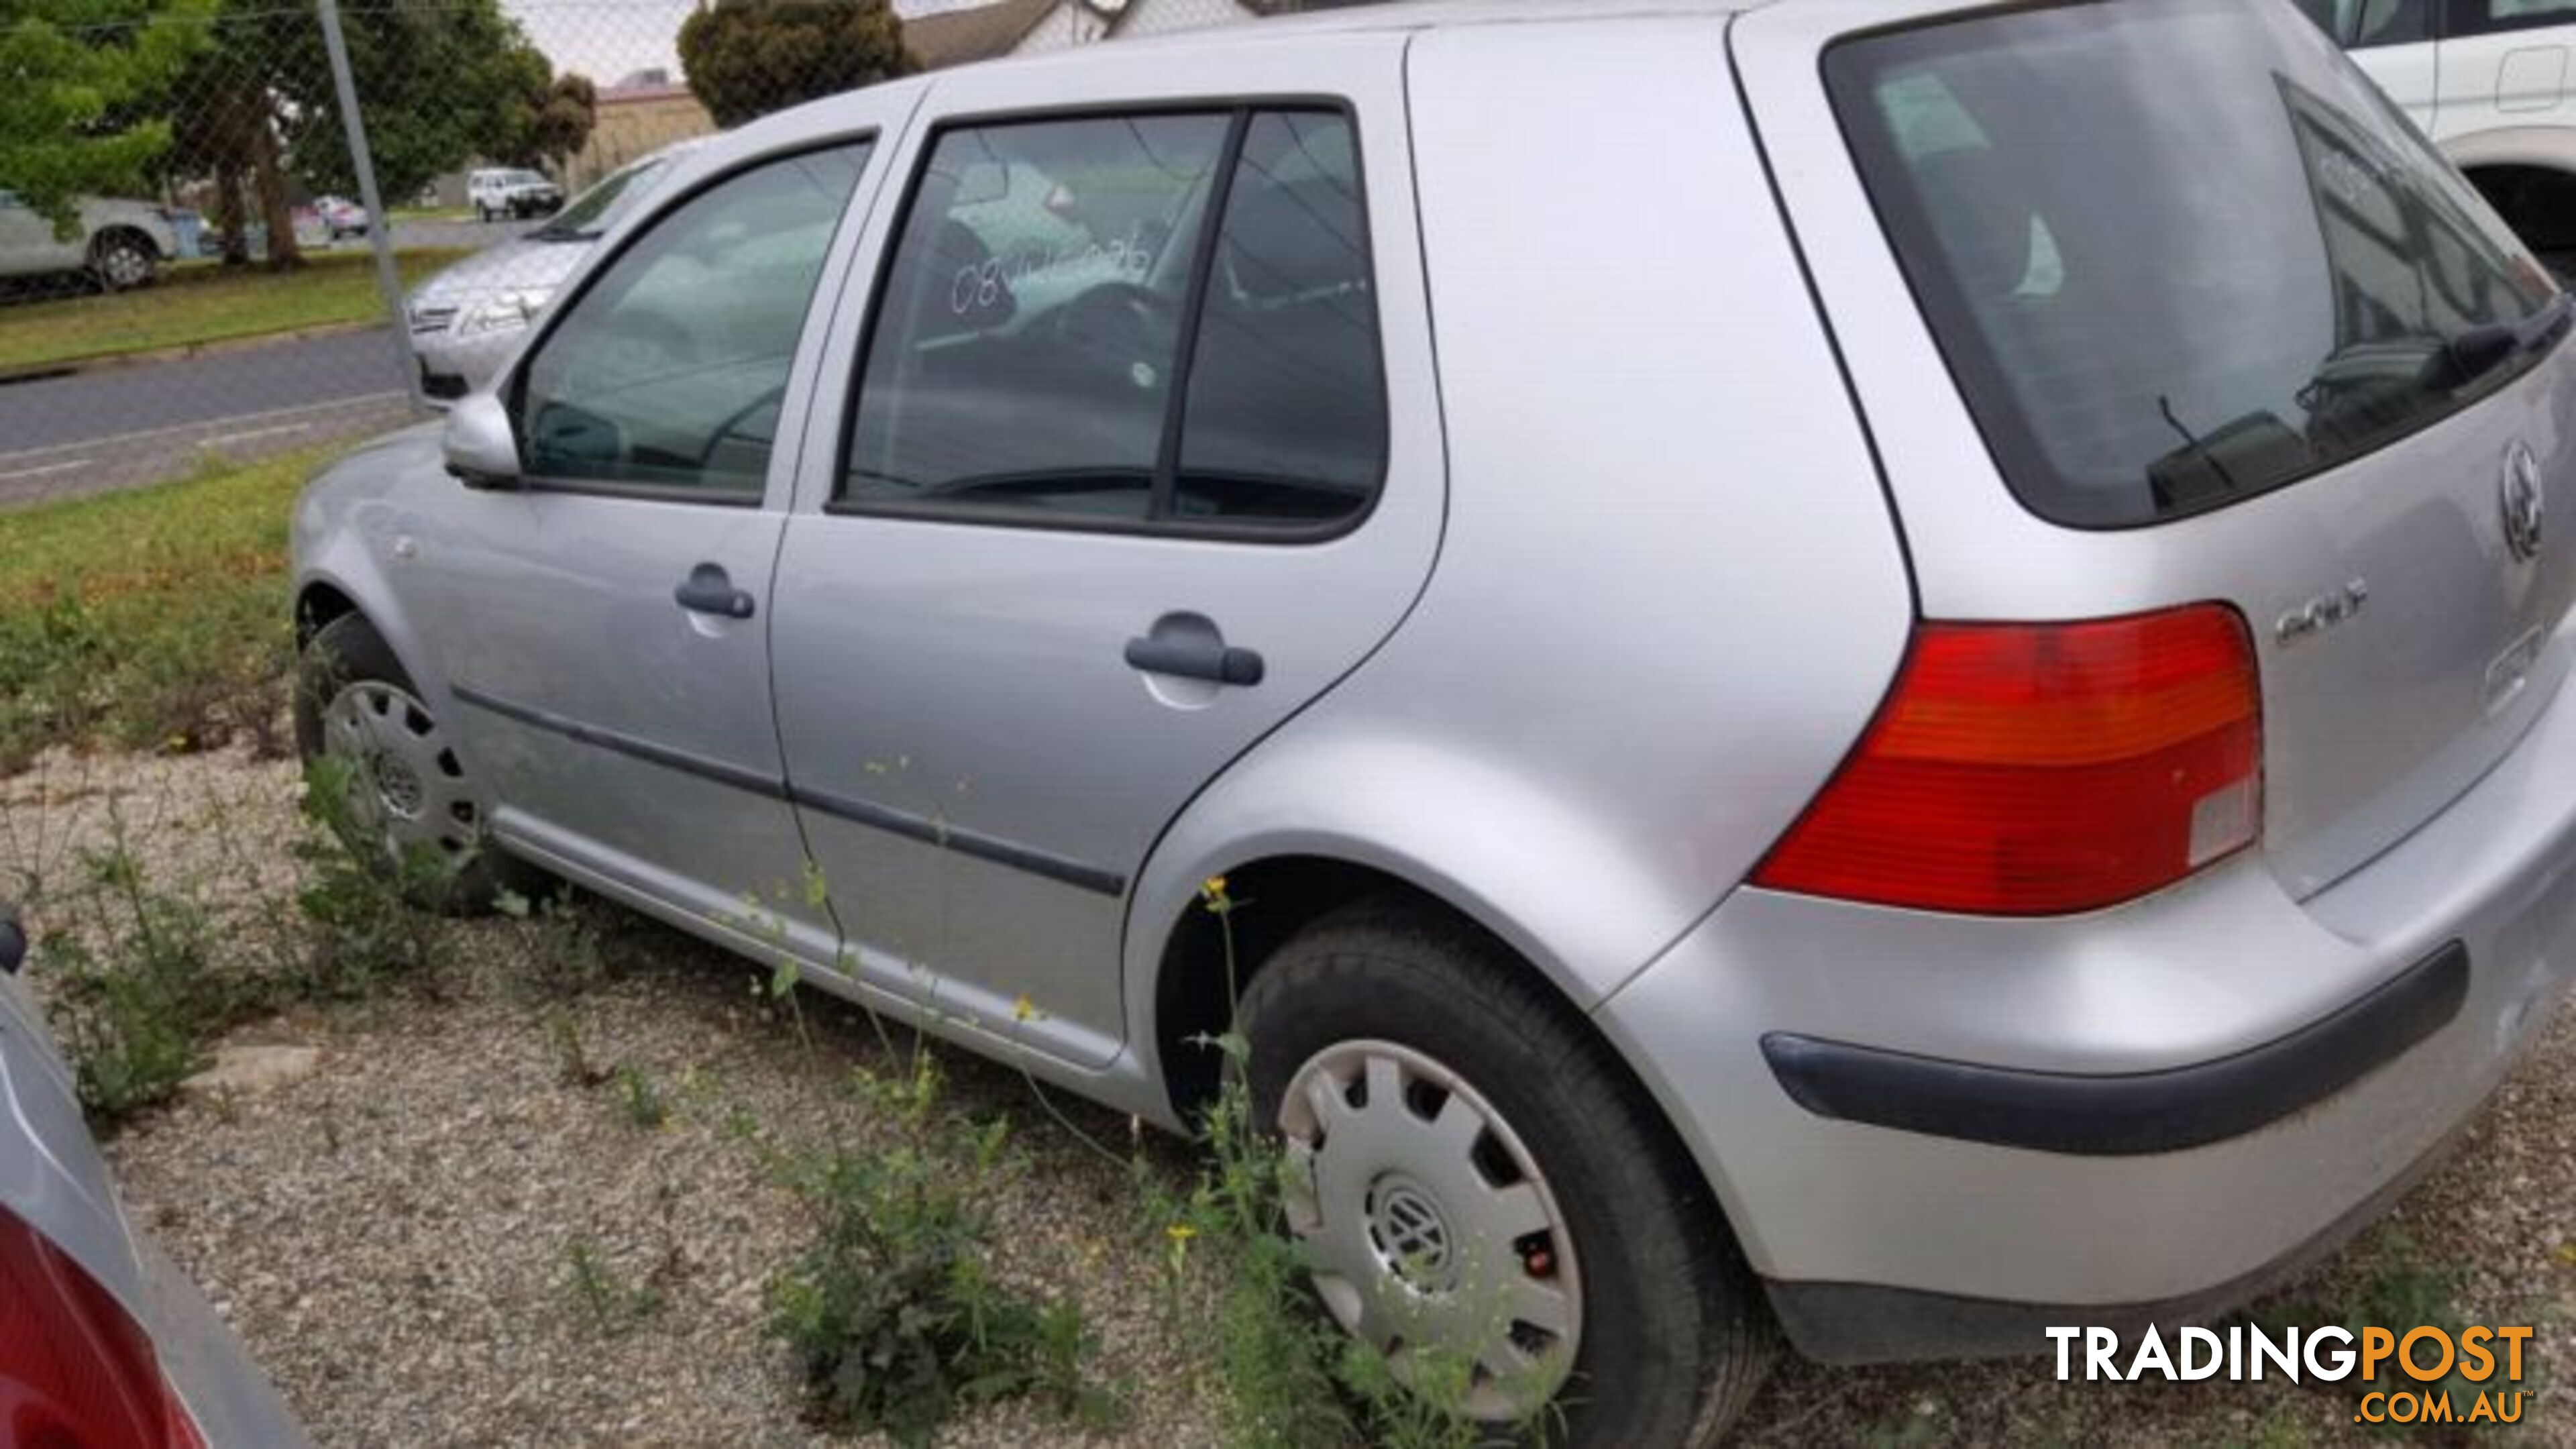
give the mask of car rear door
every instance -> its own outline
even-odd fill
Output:
[[[1928,617],[1971,621],[2092,619],[2222,600],[2245,620],[2261,675],[2261,852],[2288,893],[2307,898],[2416,829],[2516,745],[2565,675],[2576,554],[2539,521],[2576,503],[2576,357],[2545,274],[2469,189],[2287,5],[2178,0],[2151,6],[2045,6],[1963,17],[1899,0],[1828,0],[1751,12],[1734,27],[1734,50],[1788,209],[1886,464]],[[2190,110],[2175,113],[2168,78],[2195,65]]]
[[[780,729],[792,796],[865,981],[1075,1062],[1106,1062],[1125,1036],[1118,966],[1129,884],[1165,824],[1225,765],[1357,666],[1400,620],[1426,578],[1441,529],[1443,477],[1403,124],[1401,36],[1365,34],[1205,52],[1180,76],[1149,52],[1088,55],[1080,68],[972,71],[939,80],[896,170],[907,197],[871,221],[877,293],[845,297],[780,561],[773,630]]]

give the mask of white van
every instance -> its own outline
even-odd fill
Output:
[[[2297,0],[2302,8],[2351,52],[2358,63],[2473,182],[2508,223],[2564,277],[2576,264],[2576,75],[2571,75],[2571,55],[2576,55],[2576,0]]]

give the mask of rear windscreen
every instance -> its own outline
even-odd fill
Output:
[[[2311,474],[2416,429],[2520,372],[2554,340],[2548,278],[2402,116],[2292,6],[2268,0],[2158,0],[2152,4],[2076,4],[1927,26],[1844,41],[1826,53],[1825,74],[1843,131],[1921,308],[2010,487],[2038,515],[2077,526],[2124,527],[2221,506]]]

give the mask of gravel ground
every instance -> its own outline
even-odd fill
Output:
[[[569,985],[546,932],[507,920],[462,925],[453,962],[397,996],[253,1024],[237,1040],[318,1046],[314,1075],[255,1096],[186,1099],[133,1125],[109,1147],[133,1216],[203,1283],[325,1446],[486,1445],[801,1445],[833,1442],[800,1420],[790,1364],[763,1332],[763,1283],[798,1251],[807,1221],[752,1145],[874,1140],[885,1130],[833,1083],[884,1056],[855,1014],[809,997],[810,1048],[768,1004],[753,970],[674,933],[603,910],[605,972]],[[1067,1102],[1071,1128],[1049,1119],[1015,1071],[950,1053],[949,1101],[972,1117],[1011,1116],[1023,1159],[992,1202],[1004,1278],[1081,1304],[1100,1341],[1093,1369],[1126,1400],[1125,1426],[1091,1438],[1025,1405],[961,1420],[943,1445],[1214,1443],[1204,1325],[1174,1306],[1163,1236],[1138,1208],[1128,1122]],[[2383,1226],[2288,1295],[2333,1306],[2382,1298],[2408,1262],[2457,1272],[2466,1321],[2538,1324],[2523,1443],[2576,1447],[2576,1010],[2562,1010],[2541,1047],[2485,1114],[2458,1156]],[[2357,1393],[2248,1385],[2059,1386],[2042,1362],[1849,1371],[1785,1362],[1737,1439],[1748,1445],[2038,1443],[2169,1445],[2371,1443],[2350,1420]],[[117,817],[163,879],[208,878],[236,891],[279,890],[295,780],[291,767],[228,753],[183,759],[49,757],[37,771],[0,782],[0,888],[24,890],[12,870],[58,881]],[[603,1315],[572,1286],[576,1250],[604,1265],[617,1311]],[[1190,1159],[1173,1144],[1147,1139],[1144,1170],[1179,1183]],[[668,1111],[659,1127],[638,1125],[627,1082],[643,1082]]]

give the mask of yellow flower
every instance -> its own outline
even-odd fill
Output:
[[[1208,877],[1202,887],[1204,893],[1213,897],[1221,897],[1226,893],[1227,879],[1223,874]]]
[[[1014,1017],[1016,1021],[1023,1023],[1030,1021],[1037,1013],[1030,996],[1022,993],[1016,1000],[1014,1006]]]
[[[1185,1243],[1196,1236],[1197,1230],[1192,1224],[1177,1222],[1166,1227],[1167,1236],[1177,1243]]]

